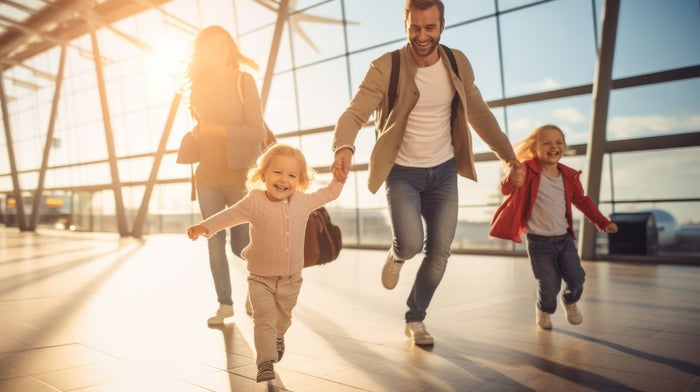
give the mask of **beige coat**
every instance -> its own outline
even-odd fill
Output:
[[[406,44],[400,51],[401,60],[396,102],[391,113],[387,113],[388,103],[387,95],[391,70],[391,53],[386,53],[372,62],[366,75],[350,105],[340,117],[336,125],[332,150],[344,146],[353,146],[359,131],[376,110],[376,119],[377,140],[370,157],[368,187],[371,192],[375,194],[387,177],[393,165],[403,138],[409,113],[418,101],[419,92],[415,82],[417,67]],[[448,69],[460,102],[452,133],[452,141],[459,175],[477,181],[474,165],[471,137],[467,123],[502,161],[506,162],[516,156],[507,137],[501,130],[494,116],[484,101],[478,88],[474,83],[474,75],[470,62],[461,51],[452,49],[458,66],[459,76],[455,75],[442,48],[438,46],[440,53],[440,58]]]

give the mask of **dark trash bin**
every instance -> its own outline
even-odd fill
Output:
[[[658,245],[658,233],[655,220],[653,214],[648,212],[639,212],[635,213],[612,213],[611,220],[618,225],[619,231],[608,236],[609,248],[609,254],[648,255],[652,255],[657,253]]]

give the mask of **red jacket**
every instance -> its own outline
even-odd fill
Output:
[[[525,227],[530,217],[538,191],[541,177],[541,168],[538,159],[532,159],[524,162],[526,173],[525,181],[522,187],[516,188],[511,185],[508,177],[504,178],[500,185],[500,192],[506,197],[496,211],[491,221],[491,229],[489,233],[489,238],[498,238],[510,240],[521,243],[521,234],[525,232]],[[581,172],[559,163],[558,167],[562,175],[565,193],[566,216],[568,227],[567,231],[575,237],[571,208],[572,203],[579,209],[590,222],[594,223],[599,230],[603,231],[605,227],[611,223],[598,209],[589,197],[585,195],[580,179]]]

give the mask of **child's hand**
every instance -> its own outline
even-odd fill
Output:
[[[343,169],[343,161],[341,156],[337,155],[331,167],[331,170],[333,174],[333,178],[335,182],[345,183],[347,176]]]
[[[610,224],[605,227],[604,232],[607,233],[614,233],[618,232],[618,226],[614,223],[611,222]]]
[[[187,233],[188,237],[192,240],[196,240],[199,236],[206,235],[208,234],[208,231],[204,226],[200,225],[196,225],[188,228]]]
[[[507,175],[512,186],[516,188],[520,187],[524,185],[525,175],[525,166],[515,158],[508,162],[508,171]]]

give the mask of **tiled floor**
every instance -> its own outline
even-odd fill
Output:
[[[581,326],[569,326],[561,312],[554,314],[554,329],[549,333],[534,326],[534,281],[526,258],[453,256],[446,275],[430,309],[426,324],[436,341],[432,349],[416,348],[403,335],[404,302],[419,262],[418,257],[406,265],[396,290],[382,289],[379,278],[385,252],[345,249],[333,264],[305,269],[305,282],[286,341],[286,357],[276,366],[277,378],[273,383],[256,383],[251,320],[245,314],[243,303],[246,287],[244,263],[232,259],[235,317],[222,328],[207,328],[206,320],[216,308],[204,241],[191,242],[183,236],[153,236],[144,241],[101,235],[51,232],[21,233],[14,229],[0,227],[0,391],[343,391],[700,391],[700,268],[689,266],[661,266],[585,262],[587,282],[581,305],[585,320]]]

